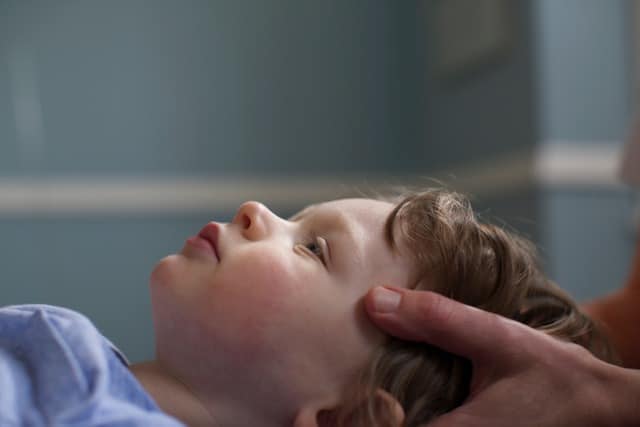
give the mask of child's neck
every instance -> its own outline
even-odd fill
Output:
[[[154,361],[131,364],[130,370],[163,411],[181,421],[190,427],[197,427],[201,426],[214,427],[249,425],[265,425],[265,419],[246,406],[239,407],[237,400],[231,405],[223,403],[229,399],[214,403],[199,396],[185,384],[165,370],[161,365]]]
[[[188,387],[176,378],[170,375],[155,362],[151,361],[134,364],[130,366],[131,371],[141,384],[145,390],[149,393],[162,410],[180,420],[191,427],[200,426],[215,426],[212,415],[206,407]]]

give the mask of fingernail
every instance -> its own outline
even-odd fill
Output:
[[[379,287],[374,290],[373,297],[374,303],[374,307],[377,312],[383,313],[387,313],[395,311],[398,307],[400,303],[401,298],[401,294],[399,293],[383,287]]]

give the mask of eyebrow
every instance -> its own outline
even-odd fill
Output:
[[[339,231],[349,235],[351,241],[356,241],[352,231],[349,226],[349,222],[342,213],[331,213],[329,217],[319,218],[316,220],[322,228],[328,229],[331,231]],[[298,214],[291,218],[292,221],[298,221],[307,217],[312,210],[317,205],[311,205]]]
[[[313,205],[309,205],[302,210],[296,213],[289,218],[289,221],[297,221],[301,219],[307,215],[311,209],[316,208],[318,204],[311,204]]]

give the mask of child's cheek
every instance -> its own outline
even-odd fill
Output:
[[[302,269],[281,253],[275,251],[270,253],[248,254],[242,258],[243,262],[231,263],[221,267],[218,276],[219,282],[210,288],[210,298],[215,310],[225,318],[225,327],[229,332],[234,331],[236,344],[257,354],[268,350],[277,338],[283,334],[290,322],[304,321],[303,317],[307,303],[305,296],[308,292],[309,281],[308,270]],[[210,313],[216,317],[216,313]]]
[[[248,250],[236,257],[230,259],[228,263],[223,262],[220,266],[220,271],[224,276],[225,285],[244,290],[250,290],[265,295],[271,293],[276,294],[280,292],[285,293],[295,290],[298,285],[297,275],[303,272],[300,265],[296,265],[296,258],[292,259],[292,255],[281,249],[271,250]]]

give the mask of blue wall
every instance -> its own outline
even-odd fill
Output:
[[[559,139],[581,143],[609,141],[620,142],[625,135],[632,104],[631,78],[632,74],[632,0],[562,0],[538,0],[532,3],[533,33],[535,42],[536,86],[539,102],[539,127],[542,140]]]
[[[513,19],[511,49],[462,76],[444,77],[436,69],[431,52],[433,33],[426,23],[435,3],[418,2],[418,15],[422,21],[416,27],[418,69],[422,70],[424,78],[416,80],[423,91],[417,105],[422,114],[417,135],[423,139],[421,160],[425,169],[441,171],[450,166],[456,169],[473,166],[480,162],[497,160],[501,154],[532,153],[531,168],[536,162],[535,154],[548,145],[569,144],[579,151],[595,144],[609,146],[612,151],[619,150],[626,134],[633,104],[632,52],[633,2],[626,0],[537,0],[509,2]],[[589,299],[617,288],[624,283],[634,239],[630,224],[632,201],[630,191],[621,187],[554,184],[544,186],[533,178],[527,188],[520,188],[515,191],[488,191],[489,195],[475,198],[477,208],[493,221],[511,226],[528,236],[538,244],[544,266],[549,275],[578,299]],[[444,177],[455,187],[456,177]],[[501,163],[496,163],[496,168],[506,167]]]
[[[586,148],[590,145],[610,146],[612,150],[620,150],[631,118],[633,85],[632,72],[632,1],[612,0],[605,2],[594,0],[540,0],[532,2],[536,91],[538,103],[537,113],[540,143],[550,145],[565,144]],[[544,225],[539,242],[544,251],[550,273],[564,288],[580,299],[589,299],[620,287],[625,281],[635,236],[630,226],[632,211],[631,194],[627,188],[541,188],[540,208]]]
[[[7,68],[29,68],[17,58],[27,57],[33,66],[33,83],[41,106],[44,138],[38,162],[27,174],[145,172],[180,173],[279,172],[404,169],[412,164],[417,147],[415,137],[411,134],[412,82],[406,77],[413,72],[413,59],[404,54],[408,35],[405,23],[413,2],[375,1],[231,1],[225,2],[156,0],[152,1],[116,1],[4,2],[6,26],[0,53],[1,93],[7,90]],[[16,140],[9,112],[3,120],[3,157],[0,175],[25,174],[16,144],[29,142]],[[0,112],[8,112],[10,97],[2,96]]]
[[[461,76],[442,76],[433,62],[434,55],[426,55],[433,47],[433,30],[424,24],[419,27],[423,44],[422,49],[425,68],[424,119],[421,123],[425,141],[423,145],[422,157],[427,166],[442,170],[444,164],[456,166],[494,158],[500,154],[530,149],[537,143],[535,96],[533,84],[532,27],[530,2],[510,2],[511,31],[509,45],[506,51],[472,71]],[[432,12],[431,8],[436,3],[420,2],[420,8],[426,16]]]

